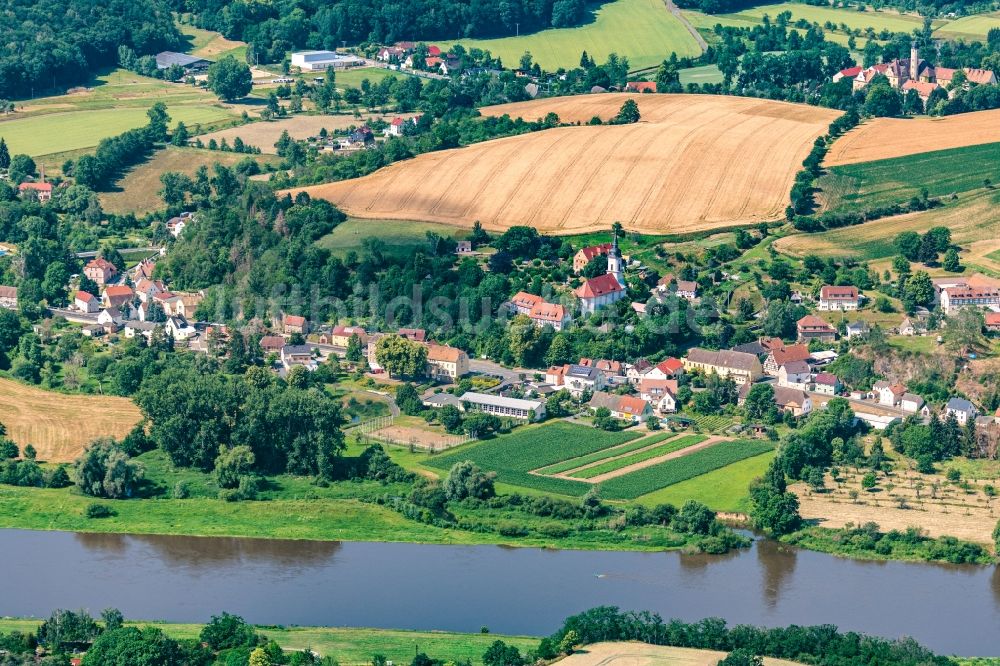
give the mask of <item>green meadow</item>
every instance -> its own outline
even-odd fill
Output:
[[[947,197],[954,193],[961,193],[983,188],[985,179],[1000,182],[1000,142],[924,153],[902,157],[855,164],[830,167],[827,174],[821,177],[818,183],[829,210],[863,209],[874,206],[905,202],[925,189],[931,197]]]
[[[583,50],[598,62],[603,62],[612,51],[628,58],[630,69],[637,70],[656,66],[674,51],[679,57],[700,55],[701,51],[697,43],[680,21],[668,12],[662,0],[617,0],[595,7],[593,22],[577,27],[545,30],[534,34],[493,39],[464,39],[437,43],[443,50],[458,42],[469,48],[487,49],[495,56],[499,56],[507,67],[516,67],[525,50],[531,53],[534,61],[547,70],[577,67]]]

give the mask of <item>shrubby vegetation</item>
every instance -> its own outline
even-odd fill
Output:
[[[639,641],[653,644],[726,651],[742,649],[754,655],[770,657],[823,666],[901,666],[952,665],[952,659],[935,655],[909,638],[893,640],[872,637],[852,632],[841,632],[833,625],[806,627],[796,626],[772,629],[745,625],[729,627],[723,619],[711,618],[692,623],[675,620],[665,621],[655,613],[622,611],[615,607],[604,606],[569,617],[557,632],[543,641],[538,652],[556,654],[570,636],[571,645],[585,645],[605,641]]]
[[[6,50],[0,58],[0,98],[30,97],[52,87],[67,87],[83,83],[100,68],[116,64],[119,46],[126,46],[141,54],[152,54],[168,48],[180,48],[183,40],[174,23],[170,5],[162,0],[69,0],[65,2],[29,0],[10,0],[0,21],[0,33],[4,44],[17,44],[19,48]]]

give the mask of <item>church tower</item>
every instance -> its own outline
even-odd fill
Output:
[[[916,41],[911,42],[910,61],[909,63],[910,67],[909,78],[914,81],[918,80],[919,74],[919,63],[920,65],[918,45]]]
[[[614,231],[613,242],[612,246],[608,254],[608,264],[607,273],[613,275],[622,287],[626,286],[623,269],[623,262],[621,253],[618,244],[617,227]]]

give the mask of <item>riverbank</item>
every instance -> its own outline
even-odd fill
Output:
[[[927,562],[934,563],[988,565],[996,563],[996,558],[982,545],[946,536],[935,538],[926,537],[918,528],[910,528],[904,531],[894,530],[882,533],[875,524],[865,526],[847,527],[838,529],[812,526],[782,537],[781,542],[805,549],[853,559],[877,561]]]
[[[438,527],[412,520],[382,505],[353,499],[331,497],[310,499],[272,499],[264,501],[230,502],[208,498],[104,500],[99,503],[110,507],[115,515],[97,519],[86,517],[86,510],[95,500],[65,489],[38,489],[0,485],[0,529],[17,529],[90,533],[253,538],[323,541],[389,542],[447,545],[488,545],[581,550],[658,551],[683,549],[691,541],[684,536],[656,526],[625,527],[545,537],[532,530],[527,534],[507,536],[497,533]],[[539,525],[552,524],[553,520],[539,521]]]
[[[435,659],[459,663],[467,660],[475,664],[481,664],[483,654],[494,641],[499,640],[516,647],[522,652],[537,648],[540,639],[534,637],[448,632],[426,632],[362,628],[296,627],[255,626],[258,632],[277,642],[285,651],[313,650],[321,655],[334,657],[341,666],[358,666],[371,664],[373,655],[380,654],[393,663],[408,664],[416,652],[423,652]],[[127,625],[140,627],[154,626],[162,630],[170,637],[178,640],[198,638],[204,625],[135,621],[128,621]],[[43,620],[0,618],[0,633],[19,631],[24,633],[35,632]]]

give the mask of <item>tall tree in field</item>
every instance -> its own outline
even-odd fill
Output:
[[[221,59],[208,68],[207,86],[224,101],[231,101],[246,96],[252,88],[252,76],[249,68],[245,63],[241,63],[230,55]]]
[[[0,168],[5,169],[9,168],[11,160],[10,154],[4,138],[0,137]]]
[[[613,124],[633,124],[638,122],[641,118],[638,106],[635,100],[629,99],[624,102],[618,113],[612,121]]]

